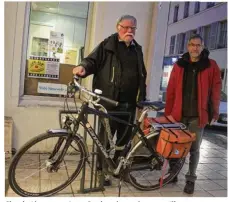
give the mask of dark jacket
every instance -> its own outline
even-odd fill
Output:
[[[102,95],[109,98],[114,100],[118,100],[119,89],[121,80],[120,81],[121,75],[121,65],[119,60],[117,51],[118,39],[118,34],[116,33],[107,38],[103,41],[85,58],[82,61],[79,65],[83,66],[86,71],[85,77],[91,74],[94,74],[93,83],[93,90],[98,89],[102,90]],[[145,100],[146,96],[146,75],[147,75],[143,59],[143,55],[141,46],[134,40],[136,52],[137,52],[139,77],[140,78],[139,85],[139,92],[136,100]]]
[[[220,95],[221,85],[221,81],[220,70],[217,64],[214,60],[208,58],[208,54],[206,56],[204,61],[204,58],[198,62],[199,64],[200,70],[198,73],[197,83],[198,89],[197,88],[198,94],[198,103],[199,125],[200,127],[204,127],[208,122],[208,102],[210,91],[211,93],[211,97],[213,113],[213,118],[218,119],[219,113]],[[191,61],[186,59],[185,54],[175,65],[174,63],[173,69],[171,73],[167,89],[166,97],[166,101],[165,114],[168,115],[172,115],[177,121],[181,121],[182,115],[182,99],[183,85],[184,67]],[[204,50],[201,54],[207,54]]]

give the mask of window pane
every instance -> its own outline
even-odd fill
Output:
[[[209,8],[215,6],[215,2],[207,2],[207,8]]]
[[[174,11],[174,15],[173,22],[177,22],[178,21],[178,17],[179,5],[177,5],[176,7],[175,5]]]
[[[198,13],[200,10],[200,2],[196,2],[195,4],[195,8],[194,13]]]
[[[184,13],[184,18],[188,17],[189,13],[189,2],[185,2]]]
[[[226,48],[227,46],[227,21],[222,21],[224,22],[220,22],[220,26],[219,27],[220,31],[219,36],[218,44],[217,48]]]
[[[218,28],[218,22],[214,22],[216,23],[212,23],[211,26],[210,33],[211,31],[210,35],[209,46],[210,51],[212,49],[214,49],[216,48],[217,41],[215,40],[217,40]]]
[[[208,47],[209,46],[210,34],[210,26],[205,26],[204,29],[204,43],[205,47]]]
[[[170,49],[169,54],[174,54],[175,41],[175,37],[177,36],[173,35],[175,36],[171,36]]]
[[[86,27],[88,15],[89,2],[32,2],[31,5],[30,16],[29,35],[28,40],[27,59],[25,76],[24,93],[26,95],[62,97],[66,94],[67,85],[72,79],[72,68],[79,63],[82,57],[82,52],[84,49],[85,43]]]
[[[181,33],[180,44],[180,49],[179,53],[182,54],[184,52],[185,40],[185,33]]]

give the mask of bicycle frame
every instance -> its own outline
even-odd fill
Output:
[[[143,143],[150,151],[155,158],[156,158],[158,162],[161,162],[158,156],[152,146],[147,139],[141,129],[140,126],[141,122],[137,121],[137,124],[132,124],[128,122],[108,114],[89,107],[87,102],[83,102],[83,103],[80,109],[80,112],[77,119],[76,120],[78,125],[81,121],[83,123],[83,127],[87,130],[90,136],[97,146],[99,147],[105,158],[105,160],[108,165],[113,171],[116,170],[115,174],[118,174],[119,170],[118,168],[120,164],[120,161],[117,166],[115,163],[110,157],[106,150],[106,149],[99,140],[95,131],[87,120],[87,117],[84,116],[89,112],[100,117],[107,118],[111,120],[115,120],[117,122],[122,123],[129,127],[132,127],[133,129],[132,133],[128,142],[125,146],[125,147],[121,155],[121,156],[125,157],[128,153],[130,149],[131,143],[131,141],[136,134],[140,134],[138,136],[139,138]]]
[[[132,124],[128,122],[113,116],[109,115],[104,107],[98,103],[101,99],[113,105],[114,106],[118,106],[119,102],[110,99],[94,93],[81,86],[78,82],[78,78],[76,75],[74,78],[74,84],[77,90],[80,90],[81,92],[85,92],[89,95],[97,99],[94,101],[90,99],[88,101],[84,101],[82,105],[78,111],[78,117],[72,121],[65,121],[65,125],[70,136],[76,135],[81,122],[86,130],[87,130],[93,141],[100,149],[102,153],[105,158],[105,160],[109,167],[113,169],[114,174],[118,174],[122,165],[126,164],[128,159],[124,159],[128,153],[131,147],[131,142],[134,136],[138,133],[138,137],[143,144],[149,149],[152,155],[157,161],[161,166],[162,162],[155,150],[145,136],[140,127],[140,125],[144,117],[148,110],[148,108],[143,111],[141,116],[137,124]],[[117,122],[122,123],[129,127],[132,127],[133,130],[128,142],[125,146],[124,150],[121,154],[121,158],[119,162],[118,167],[110,157],[106,149],[102,144],[100,140],[99,140],[95,131],[87,120],[86,116],[89,112],[97,116],[107,118],[111,120],[115,120]],[[104,108],[105,112],[98,110],[93,109],[89,107],[89,103],[91,103],[95,106]],[[73,124],[74,126],[73,131],[70,126]],[[65,152],[66,151],[62,152],[62,157]],[[65,144],[66,148],[69,145]],[[54,148],[58,148],[58,146]],[[68,143],[68,138],[67,141]]]

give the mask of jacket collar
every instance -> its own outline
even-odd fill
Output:
[[[182,68],[186,68],[191,64],[196,66],[199,70],[203,70],[209,67],[210,66],[210,62],[208,57],[209,55],[209,51],[206,49],[204,49],[201,53],[199,61],[195,62],[191,62],[190,60],[190,56],[188,52],[182,55],[182,56],[177,62],[178,65]]]

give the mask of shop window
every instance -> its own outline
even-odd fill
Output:
[[[66,93],[68,83],[72,80],[72,69],[82,60],[85,43],[86,27],[87,23],[89,3],[87,2],[32,2],[30,6],[29,33],[26,62],[24,88],[24,95],[59,97],[63,97]]]

